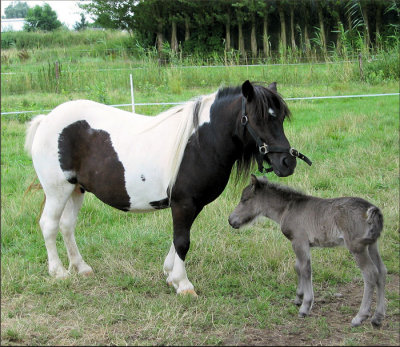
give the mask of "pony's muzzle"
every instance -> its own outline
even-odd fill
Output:
[[[271,163],[274,173],[279,177],[285,177],[293,174],[297,163],[296,162],[296,158],[290,155],[284,154],[286,155],[280,155],[279,159],[275,161],[275,158],[271,158]],[[274,155],[273,153],[271,157]]]

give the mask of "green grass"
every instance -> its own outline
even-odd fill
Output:
[[[23,151],[25,123],[3,119],[1,130],[2,146],[1,166],[2,230],[1,246],[2,344],[60,345],[83,344],[128,344],[132,345],[155,344],[209,345],[251,342],[249,332],[281,331],[281,335],[288,334],[284,327],[298,325],[297,309],[291,302],[295,295],[296,277],[293,267],[295,258],[290,243],[282,235],[277,225],[267,219],[240,232],[230,228],[226,219],[237,203],[247,179],[236,184],[231,180],[223,194],[204,209],[191,228],[191,247],[186,262],[188,275],[199,295],[199,299],[177,296],[174,290],[166,285],[162,265],[172,238],[171,211],[165,210],[150,214],[126,214],[106,206],[89,194],[80,213],[76,235],[78,245],[84,258],[94,268],[95,276],[84,278],[74,275],[63,281],[54,280],[47,274],[47,255],[37,221],[43,196],[41,190],[23,194],[35,176],[31,161]],[[366,198],[381,208],[386,221],[379,245],[383,260],[389,271],[388,279],[394,281],[399,275],[399,207],[398,184],[399,161],[398,134],[398,97],[288,102],[294,118],[285,124],[285,131],[292,145],[313,159],[312,168],[299,161],[294,176],[278,178],[271,175],[270,179],[321,197],[352,195]],[[314,289],[317,300],[356,281],[360,295],[362,291],[361,273],[346,248],[332,249],[313,249],[312,254]],[[349,302],[341,311],[343,326],[338,340],[333,339],[335,332],[329,317],[314,315],[302,321],[302,336],[308,341],[332,341],[343,344],[377,343],[376,334],[369,323],[354,331],[347,328],[359,305]],[[379,334],[388,345],[398,345],[399,293],[388,291],[387,300],[388,316]],[[379,91],[377,87],[352,83],[339,91],[357,94]],[[308,88],[283,84],[284,97],[291,91],[302,93]],[[66,250],[59,234],[58,247],[62,261],[67,265]],[[338,87],[331,83],[325,89],[332,92]],[[379,89],[390,91],[393,86],[389,83]],[[179,99],[189,96],[183,92],[172,97]],[[16,95],[2,96],[7,102]],[[326,287],[330,287],[329,294],[323,292]],[[170,99],[159,91],[157,95]],[[195,94],[198,88],[187,92]],[[154,108],[148,114],[160,111]],[[319,89],[310,87],[316,94]]]
[[[312,249],[312,265],[316,304],[310,317],[304,320],[297,319],[297,308],[291,302],[295,295],[297,277],[293,268],[295,258],[290,243],[284,237],[276,224],[268,220],[239,231],[231,229],[227,220],[249,178],[237,183],[232,179],[220,198],[204,208],[192,227],[191,246],[186,262],[188,275],[199,295],[199,299],[177,296],[174,290],[166,285],[162,265],[172,239],[171,211],[165,210],[150,214],[127,214],[108,207],[88,193],[78,219],[76,239],[83,258],[94,268],[95,276],[86,278],[74,275],[63,281],[54,280],[47,274],[47,256],[38,221],[43,194],[40,190],[24,194],[35,176],[31,160],[23,151],[25,121],[37,114],[2,115],[1,196],[1,293],[1,345],[93,345],[149,345],[162,344],[171,345],[266,344],[273,341],[278,344],[333,344],[356,345],[384,343],[398,346],[399,314],[399,204],[398,186],[399,156],[398,118],[399,98],[392,97],[302,101],[287,101],[294,118],[285,124],[285,131],[292,145],[312,159],[312,168],[299,161],[294,175],[286,178],[269,177],[273,180],[321,197],[352,195],[366,198],[383,210],[385,225],[379,245],[383,260],[388,268],[387,317],[380,331],[373,330],[368,322],[360,328],[351,329],[349,323],[361,303],[352,297],[338,306],[334,294],[354,287],[359,299],[362,292],[361,273],[347,249]],[[134,76],[136,103],[184,101],[199,95],[214,92],[221,86],[242,84],[244,80],[278,82],[278,90],[285,97],[386,93],[398,91],[398,75],[380,63],[365,62],[364,68],[370,77],[361,82],[357,64],[301,65],[209,68],[173,66],[159,67],[153,60],[101,54],[102,42],[97,56],[80,56],[76,52],[81,47],[28,49],[28,58],[21,61],[20,51],[2,50],[2,72],[19,72],[15,75],[2,75],[1,94],[2,112],[34,110],[39,114],[69,100],[86,98],[110,104],[130,103],[129,72]],[[165,110],[168,106],[135,106],[138,113],[153,115]],[[60,234],[57,241],[61,259],[67,267],[66,250]],[[55,59],[61,63],[61,75],[58,84],[53,71]],[[105,68],[126,70],[96,71]]]

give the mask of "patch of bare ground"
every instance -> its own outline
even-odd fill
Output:
[[[323,294],[332,292],[325,286],[318,287],[314,285],[315,301],[310,316],[305,318],[298,318],[296,314],[282,325],[274,325],[265,329],[261,329],[251,326],[246,326],[240,333],[226,337],[223,343],[225,345],[295,346],[306,345],[321,346],[333,345],[396,346],[400,345],[399,278],[398,274],[388,274],[385,288],[387,312],[382,325],[379,329],[372,327],[369,319],[360,327],[352,328],[350,324],[352,318],[358,311],[361,302],[363,291],[363,283],[359,279],[336,288],[336,294]],[[388,305],[387,295],[396,296],[396,305]],[[375,308],[375,298],[372,305],[372,313]]]

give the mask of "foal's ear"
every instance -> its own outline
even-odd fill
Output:
[[[275,82],[271,83],[268,87],[268,88],[276,93],[277,93],[277,82]]]
[[[242,92],[243,96],[247,99],[248,103],[249,101],[250,103],[254,96],[254,89],[252,85],[249,80],[246,80],[242,85]]]
[[[253,191],[260,186],[260,184],[256,176],[252,174],[251,175],[251,186],[252,186],[251,188]]]

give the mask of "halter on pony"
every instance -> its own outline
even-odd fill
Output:
[[[258,164],[258,168],[261,173],[268,173],[273,171],[272,166],[267,168],[266,169],[263,165],[264,158],[268,164],[271,164],[268,157],[268,153],[277,152],[284,153],[288,153],[293,156],[303,160],[310,166],[312,165],[311,160],[306,156],[294,148],[289,147],[271,146],[267,145],[257,134],[255,130],[253,129],[249,123],[248,118],[246,111],[246,101],[245,97],[242,97],[242,114],[241,123],[244,127],[249,133],[255,141],[260,152],[256,155],[256,159]]]

